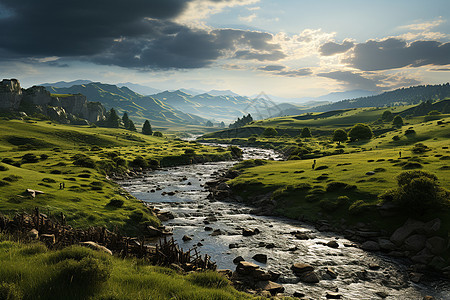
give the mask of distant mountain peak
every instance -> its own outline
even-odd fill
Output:
[[[239,94],[232,92],[234,91],[228,90],[217,90],[213,89],[206,93],[213,96],[231,96],[235,97],[240,96]]]
[[[92,83],[92,81],[79,79],[80,80],[71,81],[65,82],[67,81],[61,81],[53,83],[47,83],[39,84],[39,86],[50,86],[58,88],[68,88],[75,85],[82,85]]]

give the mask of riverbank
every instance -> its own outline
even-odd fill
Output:
[[[210,255],[220,269],[236,270],[237,266],[233,261],[240,256],[249,263],[255,264],[263,270],[255,272],[268,279],[267,271],[281,275],[275,282],[283,286],[286,295],[304,294],[308,297],[326,296],[327,293],[334,293],[338,289],[343,298],[357,299],[364,298],[379,298],[378,294],[397,299],[404,297],[411,299],[421,299],[426,295],[434,295],[438,300],[449,293],[450,289],[438,279],[428,274],[417,284],[410,281],[408,268],[397,258],[393,259],[355,247],[355,243],[336,233],[321,231],[300,221],[278,217],[255,215],[255,209],[244,203],[219,201],[215,199],[208,199],[209,192],[206,188],[206,182],[216,181],[233,166],[231,162],[223,162],[182,166],[154,171],[141,177],[118,182],[130,193],[162,212],[170,212],[174,218],[164,220],[162,224],[173,230],[173,238],[183,247],[191,248],[196,247],[199,252]],[[310,264],[320,281],[314,284],[306,283],[290,269],[296,263]],[[259,154],[255,148],[250,156],[244,147],[244,157],[248,159]],[[329,277],[330,270],[337,274],[336,278]],[[250,285],[245,288],[249,292],[256,292]],[[252,235],[243,234],[256,231],[260,232]],[[337,249],[326,244],[338,244]],[[370,266],[381,266],[373,271]],[[267,261],[259,260],[266,255]],[[298,238],[307,236],[307,239]]]

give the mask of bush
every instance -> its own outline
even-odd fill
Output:
[[[31,153],[28,153],[22,156],[22,163],[35,163],[39,161],[39,159],[35,154]]]
[[[10,169],[6,166],[2,164],[0,164],[0,171],[6,171]]]
[[[322,210],[329,212],[333,212],[334,211],[339,207],[339,203],[335,200],[325,199],[327,198],[323,199],[319,202],[319,206],[320,206]]]
[[[401,138],[397,135],[396,135],[391,138],[395,141],[401,140],[399,139]]]
[[[349,213],[352,215],[357,215],[363,213],[366,209],[367,211],[368,205],[362,200],[357,200],[350,205],[349,209]]]
[[[256,141],[256,137],[250,137],[249,139],[248,137],[248,142],[251,143],[255,143]]]
[[[72,157],[73,160],[73,164],[77,166],[91,168],[95,168],[96,166],[95,161],[91,158],[86,155],[82,154],[77,154]]]
[[[378,196],[385,201],[391,201],[397,204],[402,209],[409,214],[420,215],[424,214],[428,210],[433,209],[437,209],[442,205],[448,203],[450,193],[446,190],[438,186],[438,180],[436,175],[423,171],[410,171],[399,174],[397,177],[398,188],[396,189],[389,190]]]
[[[411,150],[413,153],[417,154],[421,154],[431,150],[430,148],[422,143],[416,143]]]
[[[346,141],[348,137],[346,132],[342,129],[338,129],[334,131],[333,137],[333,141],[337,141],[340,146],[340,142],[344,142]]]
[[[327,184],[326,191],[329,192],[334,192],[339,190],[344,189],[347,187],[347,184],[343,182],[339,182],[335,181]]]
[[[161,132],[157,131],[155,132],[153,132],[153,136],[158,137],[163,137],[163,134]]]
[[[119,199],[111,199],[107,205],[108,206],[117,208],[121,208],[123,206],[124,202],[123,200]]]
[[[43,178],[42,181],[48,183],[56,183],[56,180],[55,180],[51,178]]]
[[[108,260],[102,260],[92,257],[85,257],[78,261],[71,259],[65,260],[57,264],[57,277],[54,279],[61,284],[68,285],[76,284],[85,287],[92,287],[104,282],[110,277],[111,271],[111,266]]]
[[[148,167],[148,163],[142,156],[138,156],[132,160],[129,164],[130,167],[135,168],[146,168]]]
[[[276,129],[271,127],[266,128],[263,132],[262,135],[266,137],[273,137],[278,135],[278,133]]]
[[[226,149],[230,151],[232,156],[234,157],[232,158],[241,158],[243,153],[242,149],[238,148],[240,147],[234,146],[230,146]]]
[[[313,137],[312,136],[310,129],[307,127],[306,127],[302,129],[301,132],[300,136],[303,138]]]
[[[394,117],[391,111],[387,110],[385,111],[384,111],[381,118],[383,121],[387,121],[388,122],[392,121]]]

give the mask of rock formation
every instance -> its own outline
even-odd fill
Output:
[[[81,94],[71,95],[53,95],[41,86],[36,86],[26,89],[21,89],[18,79],[4,79],[0,84],[0,110],[5,111],[16,112],[25,110],[44,114],[53,120],[63,123],[71,123],[80,124],[88,122],[97,122],[103,120],[106,114],[105,108],[99,102],[88,102],[85,96]]]

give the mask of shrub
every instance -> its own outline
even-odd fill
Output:
[[[148,163],[142,156],[138,156],[132,160],[129,164],[130,167],[135,168],[146,168],[148,167]]]
[[[387,121],[388,122],[392,121],[394,117],[391,111],[387,110],[385,111],[384,111],[381,118],[383,121]]]
[[[396,135],[391,138],[395,141],[401,140],[399,139],[401,138],[397,135]]]
[[[41,160],[45,160],[49,158],[50,157],[46,154],[41,154],[40,157]]]
[[[243,153],[242,149],[238,148],[240,147],[234,146],[230,146],[226,149],[229,150],[234,158],[241,158]]]
[[[107,205],[108,206],[117,208],[121,208],[123,206],[124,202],[123,200],[119,199],[111,199]]]
[[[248,142],[251,143],[255,143],[256,141],[256,137],[250,137],[249,139],[248,137]]]
[[[73,164],[77,166],[91,168],[95,168],[96,166],[95,161],[91,158],[86,155],[82,154],[77,154],[72,157],[73,160]]]
[[[153,131],[153,136],[158,137],[163,137],[163,133],[162,133],[158,131],[154,132]]]
[[[22,156],[22,163],[35,163],[39,161],[39,159],[35,154],[31,153],[28,153]]]
[[[85,257],[78,261],[71,259],[65,260],[57,264],[57,271],[58,273],[55,281],[65,285],[69,285],[76,284],[82,286],[92,287],[104,282],[110,277],[111,271],[111,266],[108,260],[102,260],[92,257]]]
[[[14,162],[14,160],[10,158],[4,158],[2,161],[3,163],[12,165]]]
[[[343,189],[347,187],[347,184],[343,182],[339,182],[335,181],[327,184],[326,191],[328,192],[332,192],[337,191]]]
[[[367,125],[360,123],[358,123],[351,128],[348,135],[352,141],[360,140],[364,140],[371,139],[373,135],[371,128]]]
[[[398,115],[394,117],[392,124],[397,127],[400,127],[404,125],[404,122],[402,117]]]
[[[313,137],[312,136],[310,129],[307,127],[306,127],[302,129],[301,132],[300,136],[303,138]]]
[[[43,178],[42,181],[48,183],[56,183],[56,180],[55,180],[51,178]]]
[[[155,159],[149,159],[148,162],[148,164],[151,169],[155,169],[159,168],[160,164],[159,160]]]
[[[405,131],[405,135],[415,135],[416,133],[417,132],[413,129],[408,129]]]
[[[420,163],[414,162],[408,162],[402,166],[402,169],[415,169],[422,168],[422,165]]]
[[[266,128],[263,132],[262,135],[268,137],[273,137],[278,135],[278,133],[275,128],[270,127]]]
[[[319,203],[319,207],[320,206],[322,210],[329,212],[332,212],[336,210],[339,206],[339,205],[338,201],[334,200],[332,200],[325,198],[326,199],[322,199]]]
[[[185,149],[184,154],[187,155],[194,156],[195,154],[195,149],[190,148],[186,148],[188,149]]]
[[[338,129],[334,131],[333,137],[333,141],[337,141],[340,146],[340,142],[344,142],[346,141],[348,137],[346,132],[342,129]]]
[[[3,178],[4,181],[12,182],[16,182],[23,177],[15,175],[10,175],[8,176]]]
[[[438,180],[436,175],[423,171],[410,171],[399,174],[397,177],[398,188],[396,189],[389,190],[378,196],[385,201],[391,201],[397,204],[403,210],[410,214],[416,214],[420,215],[425,213],[428,209],[437,209],[440,205],[448,203],[449,193],[448,191],[438,186]]]
[[[27,256],[34,255],[47,252],[47,247],[42,243],[32,243],[34,244],[29,244],[20,249],[20,253]],[[0,299],[2,299],[1,296]]]
[[[0,171],[6,171],[10,169],[6,166],[2,164],[0,164]]]
[[[418,154],[424,153],[431,150],[430,148],[422,143],[416,143],[411,150],[413,153]]]

